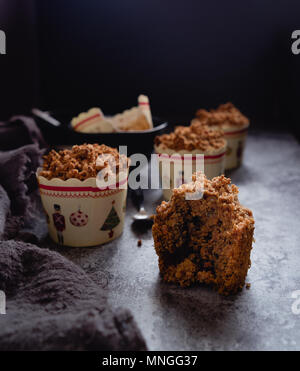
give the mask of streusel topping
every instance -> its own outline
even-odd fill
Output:
[[[220,105],[217,109],[212,109],[208,111],[204,109],[199,109],[196,113],[196,117],[200,122],[210,126],[217,126],[221,127],[232,126],[245,126],[249,124],[249,119],[240,112],[231,102],[224,104]]]
[[[127,169],[128,163],[128,158],[124,155],[120,155],[117,149],[109,147],[103,144],[85,144],[81,145],[74,145],[70,151],[69,149],[59,151],[51,150],[48,155],[44,156],[43,170],[38,174],[50,180],[54,178],[59,178],[65,180],[72,178],[76,178],[80,180],[84,180],[92,177],[96,177],[98,172],[108,167],[110,171],[114,171],[117,175],[121,171]]]
[[[189,127],[181,126],[177,126],[174,131],[168,134],[164,134],[155,138],[155,145],[171,149],[178,151],[183,150],[193,151],[194,150],[201,150],[205,152],[213,150],[217,150],[225,146],[226,142],[224,138],[224,134],[222,130],[215,130],[210,128],[210,127],[199,122],[193,122]]]

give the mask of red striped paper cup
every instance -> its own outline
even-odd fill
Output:
[[[225,159],[225,170],[233,169],[240,166],[243,160],[243,155],[248,131],[249,123],[245,126],[241,127],[227,127],[223,129],[227,143],[227,147]]]
[[[97,187],[96,178],[90,178],[83,181],[74,178],[66,180],[56,178],[49,180],[39,175],[41,168],[37,172],[37,178],[43,207],[46,215],[50,237],[58,244],[73,247],[83,247],[99,245],[110,241],[120,236],[123,230],[126,206],[127,186],[127,175],[120,179],[119,183],[100,188]]]
[[[226,146],[225,146],[218,150],[211,152],[201,153],[200,151],[186,152],[185,150],[177,151],[167,148],[160,148],[156,146],[154,151],[158,154],[160,177],[162,185],[164,198],[168,201],[171,197],[173,188],[178,188],[181,184],[189,182],[191,174],[199,170],[204,172],[207,178],[211,179],[224,173],[225,167],[225,160]],[[201,159],[203,167],[201,167]]]

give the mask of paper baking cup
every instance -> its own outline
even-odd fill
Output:
[[[202,155],[204,158],[204,172],[207,178],[211,179],[224,173],[225,167],[225,159],[226,147],[224,147],[219,150],[212,153],[206,153],[202,154],[197,151],[189,152],[179,151],[175,151],[170,149],[164,150],[158,149],[156,146],[155,151],[158,155],[159,169],[160,179],[162,183],[170,184],[170,189],[163,189],[163,195],[166,200],[170,199],[172,195],[172,189],[179,187],[183,183],[187,183],[191,180],[185,178],[185,177],[181,170],[175,174],[174,167],[174,161],[179,161],[179,162],[184,160],[184,154],[191,155],[190,158],[192,169],[193,174],[196,170],[196,155]],[[162,161],[170,161],[170,174],[162,174]],[[171,154],[176,154],[171,159],[170,158]]]
[[[109,186],[100,190],[96,184],[96,178],[90,178],[83,181],[72,178],[65,181],[57,178],[49,180],[39,175],[40,169],[38,169],[37,176],[40,193],[43,206],[47,219],[49,233],[53,241],[61,245],[76,247],[83,247],[99,245],[113,240],[119,236],[123,231],[126,206],[127,187],[127,175],[115,186]],[[122,186],[126,189],[118,188]]]
[[[241,128],[242,127],[236,128],[225,128],[223,129],[227,143],[227,149],[225,159],[225,169],[227,170],[232,169],[238,167],[242,164],[243,158],[244,149],[245,147],[248,130],[249,124],[245,127]]]

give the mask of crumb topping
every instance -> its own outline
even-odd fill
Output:
[[[193,122],[189,127],[181,126],[177,126],[174,131],[168,134],[164,134],[155,138],[155,145],[160,146],[164,148],[169,148],[177,151],[184,150],[192,151],[195,150],[200,150],[204,152],[215,150],[217,150],[225,146],[226,142],[224,138],[224,134],[222,130],[216,130],[212,129],[208,126],[200,123],[201,122]]]
[[[245,126],[249,124],[249,119],[238,110],[231,102],[224,104],[220,105],[217,109],[212,109],[208,111],[204,109],[199,109],[196,113],[196,119],[205,124],[209,126],[217,126],[221,127],[236,126]]]
[[[85,144],[81,145],[74,145],[71,150],[67,149],[59,151],[51,150],[48,155],[43,156],[44,162],[42,171],[38,174],[50,180],[54,178],[58,178],[65,180],[72,178],[76,178],[80,180],[84,180],[92,177],[96,177],[98,172],[106,168],[118,174],[119,172],[127,169],[128,163],[128,158],[124,155],[120,155],[117,149],[109,147],[103,144]]]

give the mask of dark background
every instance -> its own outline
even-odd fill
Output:
[[[33,105],[45,108],[71,108],[77,111],[99,105],[105,113],[115,113],[136,104],[136,98],[141,93],[149,94],[153,113],[174,122],[188,121],[199,107],[209,108],[230,100],[250,117],[254,127],[298,130],[298,123],[300,55],[293,55],[291,51],[291,32],[300,28],[300,2],[295,0],[286,1],[254,0],[250,2],[232,1],[213,1],[154,0],[148,1],[126,0],[105,1],[81,0],[0,0],[0,28],[6,32],[7,42],[7,56],[0,55],[0,76],[1,92],[0,119],[7,119],[11,114],[28,112]]]

